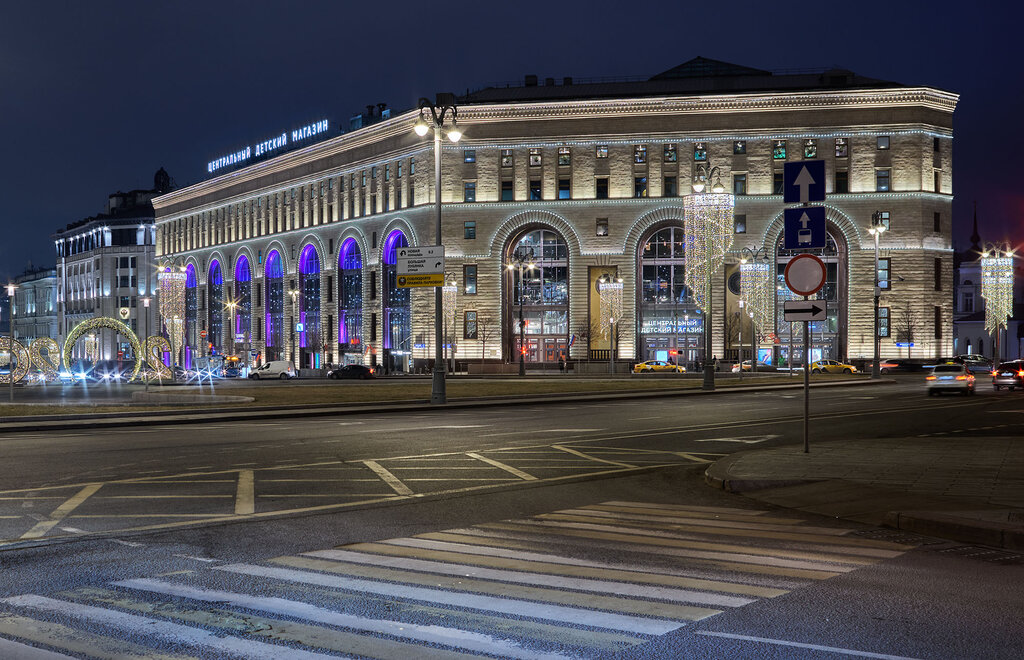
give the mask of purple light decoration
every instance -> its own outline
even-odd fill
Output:
[[[304,247],[300,256],[300,272],[302,276],[319,276],[320,270],[320,265],[319,256],[315,248],[311,243]],[[304,348],[307,347],[306,322],[305,277],[301,277],[300,283],[299,322],[303,324],[303,329],[299,334],[299,345]]]
[[[197,283],[196,270],[194,265],[190,263],[186,267],[186,288],[197,288]]]
[[[282,261],[280,255],[276,249],[268,253],[265,265],[265,278],[269,280],[283,277]],[[265,315],[265,330],[266,346],[273,346],[272,319],[272,314],[268,311]],[[269,308],[269,287],[267,292],[268,296],[267,304]]]
[[[223,283],[223,279],[219,261],[215,259],[211,261],[209,274],[209,283],[212,285],[220,285]]]
[[[397,262],[397,249],[401,247],[407,247],[408,243],[404,233],[400,230],[393,230],[388,236],[385,242],[384,253],[384,261],[385,265],[395,265]]]
[[[339,271],[349,270],[362,269],[362,264],[361,254],[357,242],[352,238],[348,238],[343,243],[339,252]],[[348,344],[350,340],[347,331],[346,318],[347,310],[339,310],[338,323],[338,336],[340,344]],[[339,272],[339,284],[343,275]]]
[[[190,263],[186,265],[186,289],[194,289],[198,287],[195,265]],[[192,369],[192,348],[186,344],[184,352],[184,369]],[[164,353],[164,363],[170,366],[169,361],[170,358],[169,353]],[[192,321],[193,327],[197,320],[193,317]],[[186,316],[189,313],[186,307]],[[189,321],[186,317],[186,323]]]
[[[236,260],[235,273],[236,290],[235,295],[236,299],[240,298],[241,283],[251,282],[251,273],[248,260],[246,256],[243,254]],[[242,332],[244,309],[234,315],[234,332],[238,333]]]

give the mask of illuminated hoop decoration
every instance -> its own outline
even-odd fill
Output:
[[[159,287],[159,312],[168,333],[173,363],[180,364],[178,355],[183,346],[185,319],[185,297],[187,278],[187,273],[182,271],[172,271],[169,267],[158,273]]]
[[[758,340],[769,332],[773,328],[772,308],[775,297],[775,289],[772,271],[772,264],[761,261],[740,264],[741,280],[741,297],[746,303],[748,312],[753,314],[753,323],[756,329]]]
[[[983,252],[981,262],[982,278],[981,295],[985,300],[985,329],[992,334],[997,333],[999,329],[1013,313],[1013,255],[1008,246],[1002,246]]]
[[[169,367],[163,363],[162,357],[164,352],[170,352],[171,348],[167,339],[162,336],[151,336],[145,339],[143,352],[146,362],[152,370],[156,372],[156,377],[160,379],[172,379],[172,373]]]
[[[600,294],[600,300],[602,323],[602,331],[605,335],[610,337],[612,324],[621,319],[623,306],[623,294],[624,286],[622,282],[617,280],[612,280],[608,281],[599,281],[598,286]]]
[[[133,356],[140,356],[142,353],[139,341],[134,332],[125,324],[119,320],[107,317],[98,317],[84,321],[73,328],[66,338],[62,356],[64,369],[70,372],[71,354],[76,342],[85,334],[93,330],[103,328],[112,329],[129,340]],[[136,379],[142,365],[142,360],[136,359],[133,371],[129,381]]]
[[[60,358],[60,350],[59,346],[55,340],[49,337],[41,337],[33,340],[29,347],[29,351],[31,362],[42,370],[45,381],[52,381],[57,379],[59,374]],[[45,349],[46,354],[42,355]]]
[[[726,193],[704,193],[684,196],[685,270],[686,282],[698,307],[705,311],[709,294],[710,277],[724,264],[724,255],[732,246],[734,234],[733,218],[734,196]]]
[[[17,366],[12,369],[9,366],[8,374],[0,374],[0,383],[7,384],[11,383],[12,370],[13,372],[14,382],[18,382],[25,378],[29,371],[31,359],[28,349],[17,340],[13,340],[14,349],[13,351],[16,355]],[[0,338],[0,352],[4,353],[7,357],[7,364],[10,365],[11,353],[11,338],[4,336]]]

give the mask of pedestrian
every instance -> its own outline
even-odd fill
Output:
[[[566,366],[564,354],[560,354],[559,359],[559,369],[560,373],[565,373]]]
[[[713,370],[714,372],[718,372],[719,365],[719,361],[716,355],[715,354],[712,358],[712,362]]]

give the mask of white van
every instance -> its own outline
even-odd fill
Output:
[[[265,379],[287,379],[296,377],[296,372],[291,362],[280,360],[268,362],[250,372],[249,378],[258,380]]]

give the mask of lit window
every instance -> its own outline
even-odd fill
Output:
[[[772,151],[773,159],[780,160],[785,160],[787,156],[786,151],[786,140],[774,140],[773,143],[773,149]]]
[[[647,150],[645,145],[635,145],[634,150],[634,162],[637,164],[643,164],[647,162]]]
[[[847,138],[843,138],[835,138],[835,157],[840,158],[844,158],[848,157],[848,143]]]
[[[466,310],[464,318],[464,339],[470,340],[474,340],[478,338],[477,311],[470,311]]]
[[[608,145],[597,145],[595,149],[595,157],[599,159],[608,158]]]
[[[878,211],[878,218],[879,224],[883,225],[887,232],[890,228],[890,211]]]
[[[501,183],[501,201],[514,201],[514,197],[513,180],[503,180]]]
[[[877,136],[877,150],[888,150],[890,146],[890,136]]]
[[[533,167],[537,166],[541,166],[542,160],[541,149],[537,148],[531,148],[529,151],[529,166]]]
[[[396,177],[401,179],[402,175],[402,163],[400,160],[396,165]]]
[[[376,179],[378,175],[378,167],[374,165],[371,169],[371,178]]]
[[[677,162],[677,150],[675,144],[664,144],[663,158],[664,162]]]
[[[747,177],[746,173],[733,173],[733,195],[747,195]]]
[[[886,192],[890,191],[890,186],[891,170],[887,168],[884,168],[876,170],[876,192]]]
[[[476,239],[476,221],[464,221],[464,239]]]
[[[410,176],[411,175],[415,174],[415,157],[410,157],[409,172]]]
[[[475,295],[477,292],[477,267],[474,263],[470,265],[464,265],[463,268],[464,293],[467,295]]]
[[[596,236],[608,236],[608,218],[596,218]]]
[[[513,149],[502,149],[501,152],[501,167],[505,168],[513,166]]]
[[[812,159],[817,157],[817,140],[813,139],[804,139],[804,158]]]
[[[738,234],[742,234],[746,233],[746,218],[745,214],[738,214],[734,216],[734,233]]]
[[[569,147],[559,147],[558,150],[558,162],[557,160],[559,166],[571,166],[571,152]]]
[[[386,164],[385,167],[384,173],[384,177],[385,181],[389,181],[391,177],[391,168],[390,164]],[[322,190],[321,193],[322,195]]]
[[[878,312],[878,337],[890,337],[889,318],[889,308],[885,307],[879,307]]]
[[[880,289],[887,290],[891,289],[891,258],[880,258],[878,261],[878,273],[877,271],[878,286]]]
[[[541,180],[530,180],[529,196],[530,200],[542,200],[542,195]]]
[[[647,181],[647,177],[634,177],[634,197],[639,198],[648,196]]]
[[[737,155],[741,155],[746,154],[746,141],[743,140],[733,141],[733,154]]]
[[[475,150],[464,150],[464,162],[469,163],[476,163],[476,154]]]
[[[693,158],[695,162],[703,161],[707,161],[707,154],[706,147],[704,143],[695,143],[694,145]]]
[[[571,199],[571,182],[569,178],[560,178],[558,181],[558,199]]]
[[[476,181],[465,181],[464,184],[464,202],[475,202],[476,185]]]

